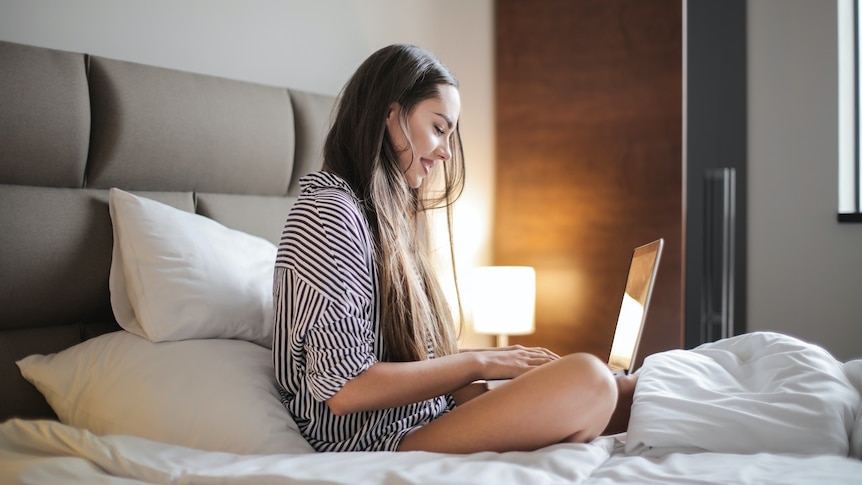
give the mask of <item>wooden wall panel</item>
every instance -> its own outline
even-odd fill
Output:
[[[624,287],[631,251],[635,246],[663,236],[666,245],[641,348],[641,359],[649,353],[682,346],[683,306],[682,11],[681,0],[497,0],[495,7],[496,67],[496,142],[497,162],[494,264],[533,265],[537,270],[537,331],[533,335],[511,338],[512,343],[545,346],[562,354],[583,350],[607,358]]]

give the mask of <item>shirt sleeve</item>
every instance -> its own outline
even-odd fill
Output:
[[[308,387],[313,398],[320,401],[327,400],[340,390],[348,381],[360,374],[378,361],[373,350],[374,331],[372,322],[365,316],[360,308],[350,305],[350,302],[344,302],[334,306],[332,318],[323,319],[309,329],[306,339],[306,355]]]
[[[330,398],[350,380],[378,361],[375,353],[376,319],[374,311],[375,281],[370,240],[367,228],[354,203],[336,192],[334,196],[315,199],[315,204],[303,209],[308,211],[304,219],[303,232],[297,242],[292,265],[295,273],[293,293],[296,297],[293,312],[294,327],[304,332],[305,377],[310,394],[315,400],[324,401]]]

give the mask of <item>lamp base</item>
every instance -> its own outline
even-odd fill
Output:
[[[504,334],[498,334],[496,338],[497,347],[500,348],[509,346],[508,337],[508,335]]]

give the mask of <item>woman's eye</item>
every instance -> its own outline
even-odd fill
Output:
[[[438,125],[435,125],[434,127],[436,132],[441,135],[442,135],[446,132]]]

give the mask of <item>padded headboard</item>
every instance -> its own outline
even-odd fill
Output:
[[[321,167],[323,140],[329,125],[335,97],[73,53],[0,41],[0,179],[0,422],[10,417],[56,417],[38,391],[21,377],[15,361],[29,354],[58,352],[93,336],[119,329],[111,310],[108,285],[113,233],[107,203],[108,188],[116,187],[212,218],[227,226],[278,242],[285,216],[298,193],[298,178]]]

